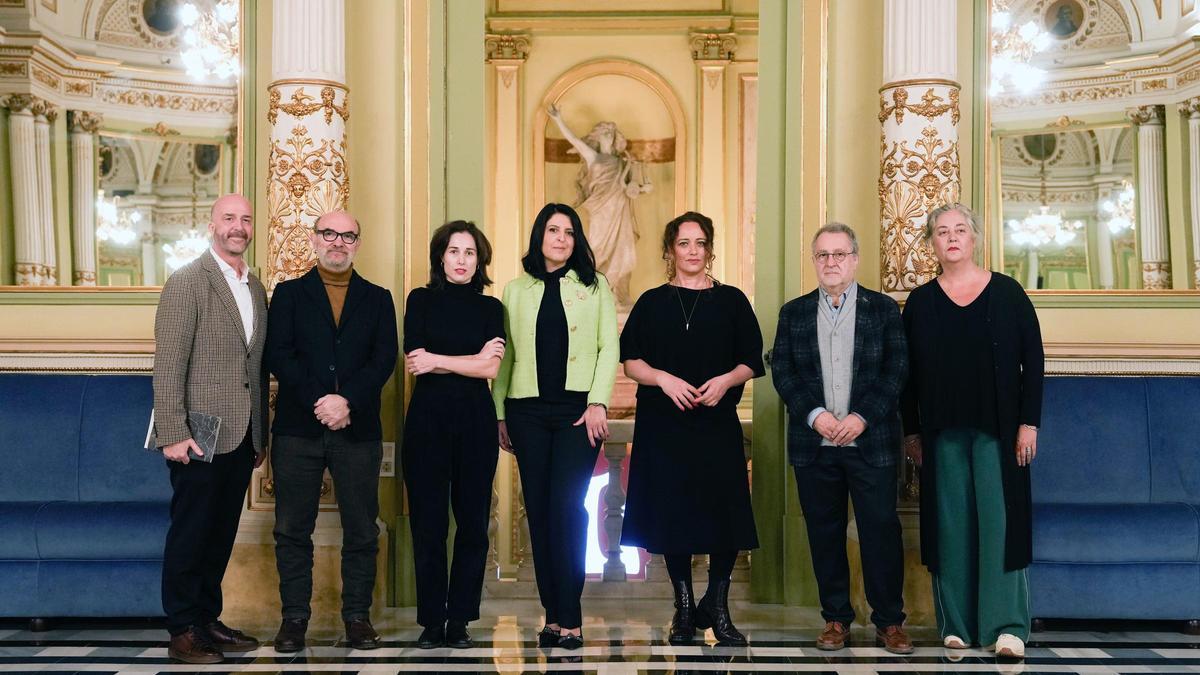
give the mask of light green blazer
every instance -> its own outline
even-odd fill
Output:
[[[594,287],[584,286],[573,269],[567,273],[560,283],[560,291],[568,328],[568,354],[566,390],[588,393],[587,402],[608,405],[619,360],[619,340],[614,299],[605,277],[598,273]],[[505,420],[505,399],[510,398],[526,398],[538,396],[535,328],[545,286],[543,282],[526,273],[508,283],[503,292],[507,345],[492,391],[498,419]]]

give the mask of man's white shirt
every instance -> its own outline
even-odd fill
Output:
[[[236,270],[219,256],[214,249],[210,248],[209,252],[216,261],[225,278],[238,307],[245,334],[246,344],[250,344],[253,335],[254,323],[254,309],[249,284],[249,269],[248,265],[243,264],[243,273],[240,277]]]

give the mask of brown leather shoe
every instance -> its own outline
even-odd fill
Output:
[[[849,636],[849,630],[847,626],[837,621],[829,621],[817,639],[816,644],[817,648],[826,651],[834,651],[842,649]]]
[[[356,619],[345,622],[346,636],[346,641],[352,649],[369,650],[380,647],[380,637],[367,619]]]
[[[877,643],[890,653],[899,654],[911,654],[913,651],[913,646],[909,637],[904,630],[902,625],[890,625],[881,630],[877,628],[876,635]]]
[[[217,664],[223,662],[224,658],[222,653],[213,645],[206,632],[194,626],[189,626],[185,632],[171,637],[168,655],[171,659],[185,663],[194,664]]]
[[[204,629],[208,634],[213,644],[224,653],[236,653],[252,651],[259,648],[260,642],[255,638],[247,635],[241,631],[231,628],[218,621],[206,625]]]

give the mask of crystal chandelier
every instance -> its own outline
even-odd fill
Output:
[[[185,29],[183,36],[185,47],[181,54],[182,61],[189,75],[196,79],[205,79],[211,76],[223,80],[236,76],[240,72],[239,53],[239,8],[236,0],[217,0],[210,13],[204,13],[193,3],[184,4],[179,11],[179,18]]]
[[[1014,25],[1012,14],[1003,0],[996,0],[991,18],[992,38],[991,80],[988,92],[991,97],[1010,91],[1026,94],[1037,88],[1045,80],[1046,72],[1042,69],[1029,64],[1035,53],[1043,51],[1049,46],[1051,38],[1049,33],[1039,28],[1033,19],[1018,26]]]
[[[195,229],[189,229],[183,236],[173,244],[163,244],[162,249],[166,254],[165,264],[172,272],[202,255],[210,246],[208,238]]]
[[[1101,210],[1108,216],[1107,225],[1110,232],[1114,235],[1133,229],[1134,225],[1135,190],[1129,181],[1124,181],[1120,191],[1101,202]]]
[[[111,200],[105,199],[104,191],[100,190],[97,197],[96,210],[98,225],[96,229],[96,237],[99,241],[112,243],[117,246],[126,246],[134,242],[137,237],[136,225],[142,221],[142,215],[137,210],[127,210],[122,212],[119,207],[119,197]]]
[[[1036,210],[1031,210],[1027,216],[1021,220],[1011,219],[1006,224],[1012,242],[1017,246],[1031,248],[1038,248],[1052,243],[1059,246],[1064,246],[1074,241],[1078,231],[1085,226],[1081,220],[1066,221],[1061,212],[1051,212],[1047,202],[1045,171],[1045,158],[1041,161],[1040,182],[1040,207]]]

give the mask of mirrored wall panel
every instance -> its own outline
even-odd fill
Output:
[[[1003,271],[1022,283],[1027,290],[1140,289],[1142,278],[1137,239],[1136,129],[1127,123],[1087,128],[1049,129],[1003,135],[998,137]]]
[[[210,206],[220,194],[235,190],[238,172],[238,127],[241,6],[239,0],[123,0],[102,2],[58,2],[53,13],[41,10],[46,4],[29,2],[0,15],[0,31],[23,30],[23,38],[0,54],[0,143],[8,170],[0,174],[0,236],[0,286],[21,289],[64,286],[159,287],[170,273],[208,248],[207,229]]]

